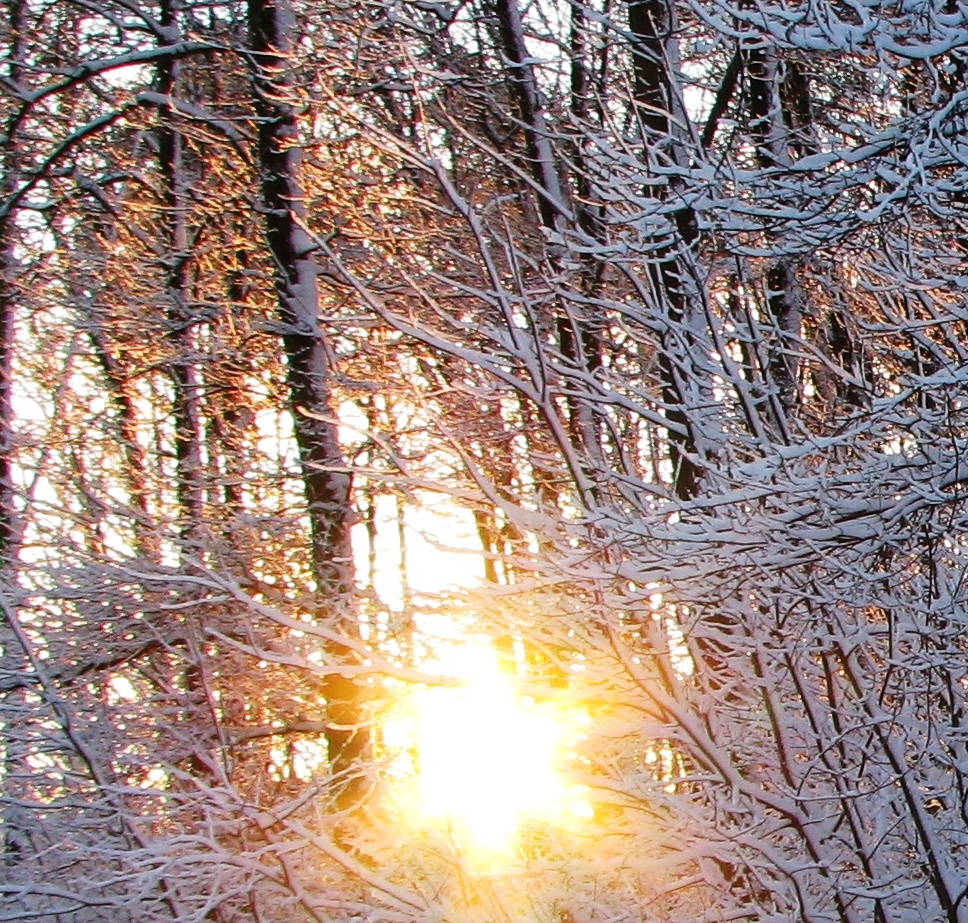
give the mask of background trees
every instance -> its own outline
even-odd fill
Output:
[[[0,261],[0,505],[2,913],[12,919],[252,920],[433,918],[886,921],[965,918],[964,549],[964,89],[965,14],[958,6],[884,7],[726,3],[365,2],[105,3],[7,3],[2,42]],[[406,764],[388,729],[403,689],[443,682],[427,659],[443,635],[486,636],[534,705],[580,708],[589,719],[566,768],[595,807],[579,824],[528,822],[507,869],[481,869],[438,829],[405,830],[394,787]]]

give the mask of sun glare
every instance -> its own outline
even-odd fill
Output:
[[[403,808],[409,822],[416,827],[444,829],[470,857],[479,862],[511,854],[523,824],[532,819],[565,826],[592,815],[583,787],[569,783],[563,771],[570,751],[583,732],[583,714],[537,701],[521,694],[515,677],[502,670],[493,646],[483,641],[455,644],[422,666],[422,671],[456,679],[458,684],[420,687],[403,696],[384,733],[393,748],[410,756],[400,788]]]

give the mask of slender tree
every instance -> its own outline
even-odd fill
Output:
[[[320,616],[350,640],[355,634],[353,606],[353,564],[350,540],[350,472],[340,447],[334,393],[333,346],[321,321],[317,277],[319,273],[316,244],[308,230],[301,164],[303,160],[299,96],[291,59],[298,40],[296,15],[290,4],[251,0],[248,10],[256,109],[259,120],[258,154],[267,243],[273,263],[294,433],[299,450],[311,532],[311,558]],[[336,780],[335,804],[340,810],[358,806],[367,786],[358,762],[367,753],[367,733],[361,713],[362,689],[336,669],[326,678],[325,691],[330,722],[327,737],[331,766]],[[347,659],[350,649],[335,642],[330,653],[338,663]]]

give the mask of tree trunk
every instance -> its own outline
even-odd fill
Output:
[[[11,389],[14,331],[17,297],[15,277],[18,263],[15,251],[12,213],[5,211],[0,218],[0,581],[8,574],[15,553],[12,466],[13,443]],[[29,777],[26,748],[20,741],[17,727],[28,713],[22,689],[3,694],[2,706],[4,806],[1,815],[4,864],[14,864],[20,861],[29,823],[18,808],[17,780],[25,774]],[[7,53],[6,76],[15,87],[20,79],[25,47],[24,24],[24,3],[20,0],[11,0],[6,5],[10,38]],[[5,140],[0,148],[2,190],[5,195],[12,193],[16,187],[18,170],[16,138],[4,131]],[[11,672],[20,670],[20,663],[27,664],[10,624],[3,624],[3,654]]]
[[[288,59],[295,45],[295,15],[289,2],[266,0],[249,0],[248,17],[254,66],[255,103],[259,120],[259,161],[267,243],[274,262],[279,321],[283,326],[282,340],[288,368],[287,381],[311,530],[311,559],[321,614],[350,638],[356,631],[352,615],[353,567],[350,539],[351,508],[350,503],[351,477],[339,445],[337,416],[334,404],[331,349],[321,325],[314,242],[305,227],[305,198],[302,186],[299,111],[295,81]],[[360,763],[370,749],[361,713],[363,689],[338,673],[328,677],[325,686],[329,723],[326,736],[334,783],[333,798],[338,811],[357,807],[366,791]],[[349,652],[336,646],[329,652],[336,660],[345,660]]]
[[[186,215],[188,200],[184,171],[184,141],[173,106],[164,104],[160,107],[158,161],[163,184],[164,226],[166,230],[165,277],[167,301],[167,316],[173,352],[170,369],[174,394],[173,409],[177,482],[181,536],[188,551],[197,540],[203,514],[201,435],[199,407],[199,382],[194,358],[191,290],[188,268],[191,250]],[[158,70],[159,93],[165,97],[174,98],[178,91],[181,62],[175,55],[161,59]],[[161,11],[161,24],[167,30],[178,29],[182,0],[163,0]]]
[[[771,336],[768,344],[765,374],[772,401],[771,415],[776,433],[786,442],[789,432],[788,415],[799,400],[799,361],[803,298],[793,257],[781,256],[767,268],[765,302]],[[784,138],[785,130],[781,113],[778,79],[778,64],[774,50],[761,40],[742,52],[748,83],[750,126],[758,166],[764,170],[789,165],[790,159]]]
[[[698,496],[702,474],[697,428],[689,408],[688,393],[693,384],[687,363],[696,346],[688,317],[690,289],[689,250],[697,242],[698,230],[695,214],[688,204],[674,206],[669,212],[670,226],[668,234],[654,245],[648,271],[661,329],[658,362],[663,409],[668,423],[668,451],[673,474],[673,492],[682,501]],[[674,58],[675,27],[673,8],[662,0],[640,0],[629,5],[629,28],[634,41],[632,49],[636,114],[651,158],[663,166],[675,165],[679,155],[673,131],[673,115],[678,109],[670,71]],[[667,201],[674,201],[677,182],[673,176],[666,186],[658,186],[660,197]]]
[[[551,142],[546,109],[525,37],[521,13],[516,0],[494,0],[502,53],[509,64],[509,86],[524,133],[527,164],[535,184],[538,212],[542,226],[553,242],[547,257],[552,276],[563,277],[561,250],[566,230],[567,207],[576,207],[578,227],[588,235],[597,231],[591,211],[585,206],[588,190],[587,177],[579,157],[575,156],[577,205],[565,201],[564,168]],[[567,365],[593,375],[602,365],[602,339],[587,318],[577,315],[566,292],[558,295],[554,323],[561,356]],[[601,469],[603,463],[599,425],[589,401],[570,393],[567,398],[569,439],[585,453],[590,469]],[[585,113],[587,86],[586,68],[582,59],[584,18],[576,6],[572,14],[571,43],[577,57],[573,60],[571,109],[579,120]],[[590,261],[584,260],[582,280],[595,278]],[[573,147],[573,154],[579,155],[580,144]],[[570,383],[569,391],[578,386],[576,381]]]

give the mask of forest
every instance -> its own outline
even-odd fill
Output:
[[[968,2],[936,0],[0,0],[0,923],[968,923],[968,257]]]

